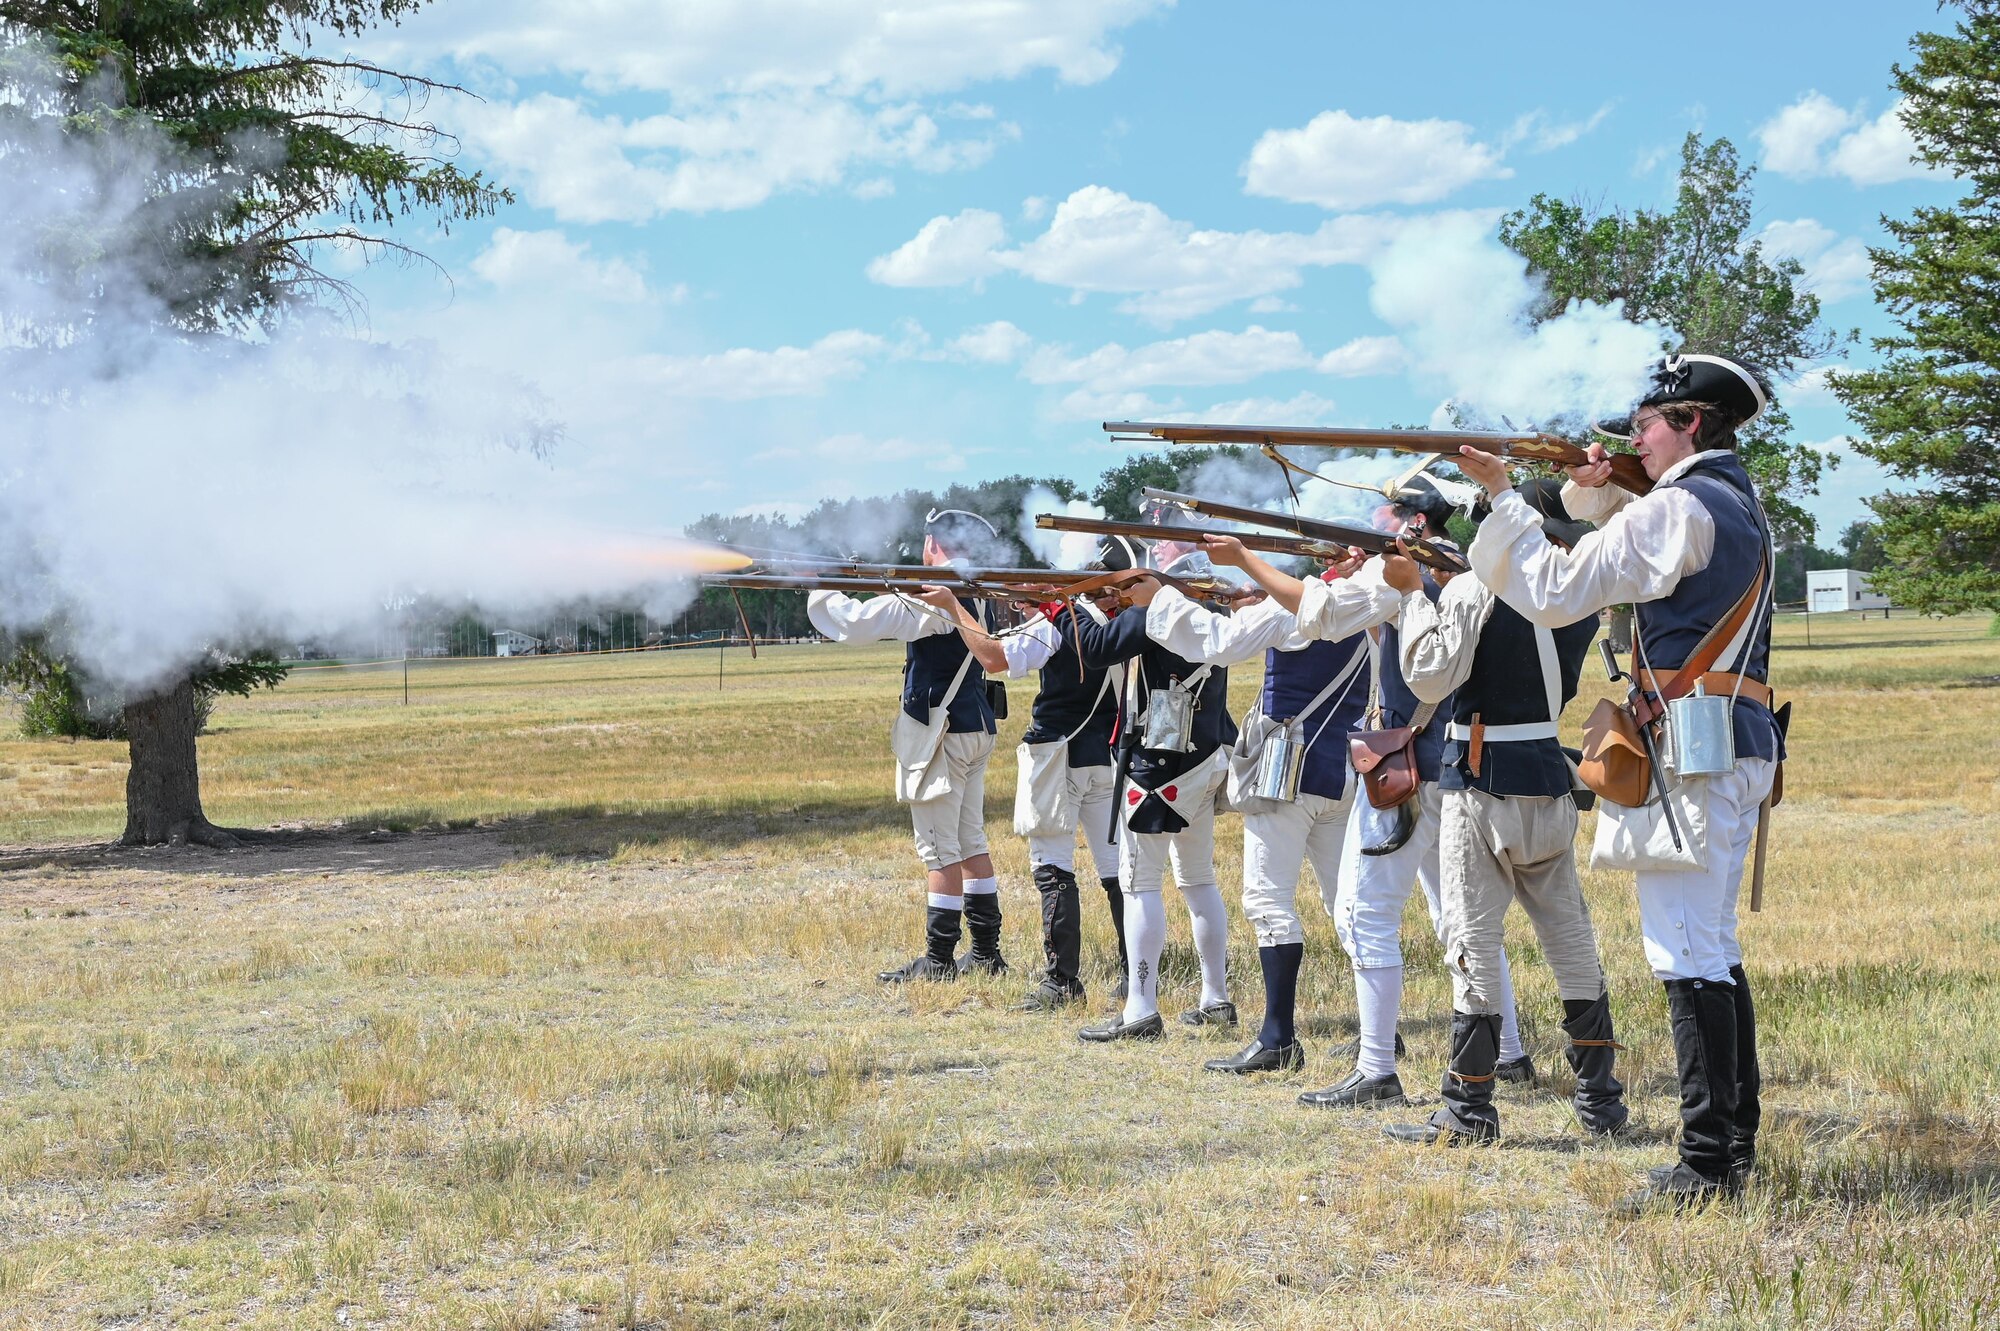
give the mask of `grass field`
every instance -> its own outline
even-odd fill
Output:
[[[1072,1018],[1011,1012],[1038,949],[1023,846],[1005,830],[1024,686],[987,791],[1015,977],[884,993],[872,973],[916,947],[921,903],[905,818],[889,799],[886,736],[900,654],[814,645],[729,652],[719,689],[714,652],[416,665],[406,707],[400,669],[304,671],[273,694],[221,703],[202,755],[210,816],[289,833],[243,852],[106,849],[122,823],[123,747],[0,740],[0,1327],[1182,1326],[1960,1327],[2000,1322],[2000,646],[1981,620],[1894,620],[1780,625],[1777,682],[1798,708],[1766,909],[1745,931],[1762,1014],[1768,1120],[1760,1180],[1744,1205],[1684,1218],[1612,1219],[1609,1206],[1670,1151],[1676,1115],[1663,1001],[1641,958],[1628,877],[1589,874],[1639,1131],[1628,1145],[1581,1141],[1562,1097],[1555,989],[1518,914],[1512,952],[1539,1089],[1503,1089],[1504,1144],[1478,1152],[1406,1151],[1379,1138],[1380,1114],[1310,1114],[1293,1097],[1342,1073],[1322,1052],[1353,1031],[1351,985],[1328,920],[1308,912],[1304,1075],[1224,1081],[1199,1066],[1232,1042],[1179,1034],[1151,1048],[1082,1048]],[[1419,906],[1410,917],[1405,1083],[1433,1101],[1450,994]],[[1195,989],[1184,914],[1169,906],[1168,1011]],[[1101,989],[1112,944],[1101,900],[1085,895],[1089,983]],[[1258,1010],[1253,942],[1235,918],[1230,968],[1248,1019]],[[1232,817],[1219,840],[1227,896],[1241,877]]]

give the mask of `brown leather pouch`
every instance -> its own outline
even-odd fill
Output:
[[[1600,700],[1585,723],[1578,772],[1582,782],[1601,798],[1633,809],[1644,805],[1651,793],[1652,774],[1637,720],[1627,708],[1608,698]]]
[[[1415,750],[1416,729],[1405,727],[1349,732],[1350,763],[1362,779],[1371,805],[1382,810],[1397,808],[1418,794],[1419,783]]]

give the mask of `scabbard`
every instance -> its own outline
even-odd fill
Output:
[[[1759,806],[1755,843],[1749,910],[1754,913],[1761,912],[1765,879],[1769,825],[1773,804],[1768,794]]]

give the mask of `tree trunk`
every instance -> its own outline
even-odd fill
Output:
[[[130,765],[127,787],[128,820],[122,845],[197,844],[225,848],[238,846],[238,838],[208,822],[201,807],[196,745],[197,719],[193,681],[184,677],[167,690],[127,703],[124,714],[130,741]]]

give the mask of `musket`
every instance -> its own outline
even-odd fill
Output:
[[[962,596],[1000,600],[1057,600],[1107,590],[1121,592],[1139,580],[1150,578],[1180,590],[1191,598],[1227,603],[1258,593],[1256,588],[1212,578],[1184,578],[1144,569],[1130,569],[1117,572],[1019,569],[959,571],[940,566],[881,566],[899,569],[898,576],[848,576],[842,573],[719,573],[700,576],[702,586],[734,590],[838,591],[852,594],[887,593],[918,595],[929,586],[945,586]]]
[[[1614,651],[1608,639],[1601,639],[1598,644],[1609,679],[1614,683],[1622,679],[1629,682],[1626,706],[1636,722],[1641,741],[1661,804],[1663,816],[1677,852],[1683,848],[1681,835],[1668,792],[1664,770],[1658,753],[1652,725],[1663,712],[1656,698],[1645,691],[1638,678],[1619,669]]]
[[[1556,434],[1536,431],[1395,430],[1346,427],[1270,427],[1120,421],[1102,423],[1115,441],[1250,445],[1269,450],[1279,447],[1320,447],[1340,449],[1389,449],[1456,457],[1466,444],[1511,460],[1575,467],[1591,461],[1586,451]],[[1648,493],[1653,485],[1636,453],[1610,453],[1612,482],[1638,496]]]
[[[1156,524],[1076,517],[1056,514],[1041,514],[1036,517],[1036,527],[1046,530],[1125,537],[1138,540],[1186,542],[1199,531]],[[1349,551],[1342,543],[1295,535],[1282,535],[1252,532],[1229,532],[1247,548],[1263,553],[1297,556],[1329,561],[1345,557]]]
[[[866,578],[883,578],[941,585],[960,583],[1074,583],[1095,575],[1092,571],[1043,569],[1020,567],[991,567],[878,563],[812,558],[759,559],[751,573],[792,576]]]
[[[1464,557],[1438,544],[1425,535],[1402,535],[1349,525],[1214,501],[1147,486],[1141,492],[1147,497],[1170,503],[1191,512],[1238,522],[1272,527],[1306,538],[1339,543],[1376,554],[1396,554],[1406,550],[1411,558],[1440,572],[1458,574],[1470,568]],[[1167,529],[1178,533],[1172,538],[1191,543],[1201,535],[1199,529]]]

